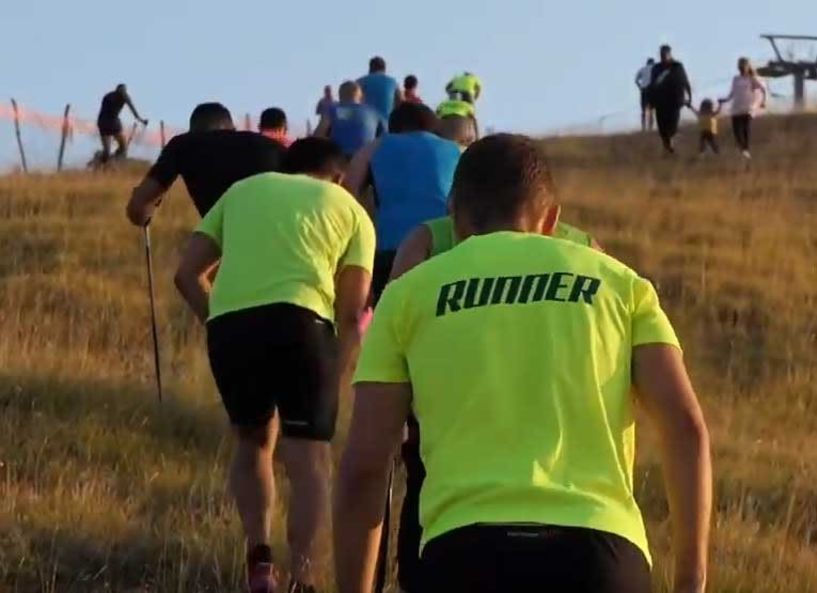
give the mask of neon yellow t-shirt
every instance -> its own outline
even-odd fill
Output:
[[[447,92],[450,94],[465,93],[471,98],[472,102],[476,101],[481,90],[482,84],[479,78],[475,75],[471,73],[464,73],[452,79],[447,86]]]
[[[428,473],[420,496],[423,543],[459,527],[482,523],[494,524],[527,523],[584,527],[616,534],[634,543],[650,558],[643,520],[633,495],[635,431],[631,393],[632,347],[652,343],[679,344],[651,284],[617,260],[583,245],[532,234],[500,232],[471,238],[411,270],[388,286],[378,305],[359,360],[355,382],[412,383],[414,411],[421,427],[421,455]]]
[[[446,216],[427,221],[424,224],[428,229],[432,237],[430,255],[434,256],[449,250],[457,243],[453,220],[450,216]],[[559,221],[553,234],[553,237],[577,243],[582,245],[593,246],[593,239],[591,235],[569,224]]]
[[[306,176],[263,173],[238,182],[227,191],[202,220],[197,230],[214,240],[221,248],[222,258],[210,299],[210,319],[234,311],[280,302],[301,306],[328,320],[334,320],[335,276],[345,266],[357,266],[372,272],[375,244],[375,232],[369,216],[354,198],[343,187]]]
[[[438,117],[442,118],[454,116],[463,117],[475,117],[476,113],[474,105],[466,101],[455,99],[449,99],[442,102],[437,108],[436,113]]]

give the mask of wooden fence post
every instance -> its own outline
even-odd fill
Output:
[[[161,148],[164,149],[166,145],[166,139],[165,124],[163,120],[161,120],[160,123],[160,140]]]
[[[61,134],[61,139],[58,156],[57,169],[58,172],[62,170],[63,166],[65,149],[70,126],[69,123],[70,104],[67,104],[64,111]]]
[[[20,154],[23,171],[26,173],[28,172],[27,162],[24,148],[21,137],[19,114],[19,109],[16,100],[12,98],[11,101],[14,115],[15,133]]]

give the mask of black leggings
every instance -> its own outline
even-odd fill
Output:
[[[670,152],[674,152],[673,144],[673,140],[677,133],[680,121],[681,107],[672,105],[670,106],[659,106],[655,105],[655,111],[656,123],[664,148]]]
[[[617,535],[590,529],[549,526],[475,525],[452,531],[434,539],[426,545],[422,556],[423,593],[529,593],[535,591],[546,591],[572,593],[651,593],[650,570],[644,555],[635,545]]]
[[[732,127],[735,140],[739,150],[748,151],[750,148],[752,115],[747,114],[746,114],[732,116]]]

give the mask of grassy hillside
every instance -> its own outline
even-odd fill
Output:
[[[173,291],[171,278],[179,250],[195,218],[182,187],[174,188],[153,228],[167,401],[159,407],[153,390],[150,334],[141,233],[124,223],[123,206],[135,178],[124,173],[109,176],[68,173],[60,176],[0,177],[0,591],[230,591],[240,582],[243,556],[237,519],[224,489],[224,468],[230,451],[224,416],[210,378],[200,331]],[[565,209],[565,219],[594,233],[609,252],[654,278],[685,346],[686,355],[712,427],[717,481],[717,512],[712,555],[711,592],[817,592],[817,205],[817,118],[790,118],[764,121],[758,130],[756,160],[749,169],[737,158],[662,160],[653,137],[567,138],[548,142]],[[651,436],[642,430],[637,485],[655,551],[658,591],[667,590],[667,512]],[[693,151],[691,131],[685,151]]]

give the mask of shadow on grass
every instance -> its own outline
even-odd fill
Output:
[[[37,427],[49,422],[70,426],[80,422],[95,421],[112,432],[125,431],[138,431],[164,452],[194,452],[211,458],[216,455],[228,430],[226,420],[219,406],[192,402],[175,393],[166,393],[164,403],[157,402],[155,391],[121,382],[85,379],[78,380],[29,374],[0,373],[0,415],[16,414],[23,430],[28,426],[34,434],[40,432]]]
[[[41,593],[154,592],[158,593],[171,592],[210,593],[239,590],[243,559],[240,546],[225,540],[205,544],[176,537],[162,538],[157,534],[136,533],[112,542],[99,542],[82,535],[56,529],[52,531],[26,532],[24,541],[19,542],[14,565],[0,573],[0,590],[24,593]]]

